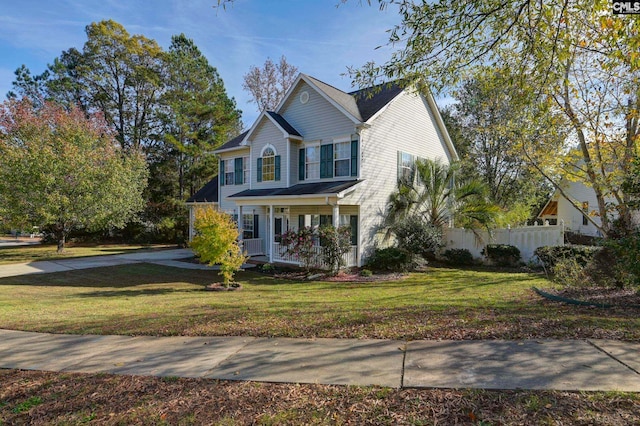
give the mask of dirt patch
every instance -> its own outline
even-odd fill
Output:
[[[223,291],[236,291],[241,290],[242,286],[238,283],[232,283],[228,285],[223,284],[225,283],[221,283],[217,282],[219,283],[214,283],[210,284],[205,287],[205,291],[214,291],[218,292]]]

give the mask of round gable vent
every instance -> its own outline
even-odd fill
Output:
[[[300,95],[300,101],[302,104],[306,104],[309,100],[309,94],[307,91],[303,91]]]

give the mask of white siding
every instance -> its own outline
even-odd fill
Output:
[[[268,118],[263,118],[261,123],[256,130],[251,141],[252,148],[251,151],[251,171],[252,189],[275,188],[286,187],[288,166],[287,147],[288,141],[283,135],[282,131],[275,126]],[[259,158],[264,147],[270,144],[275,148],[276,154],[280,156],[281,166],[281,176],[279,181],[269,181],[257,182],[257,158]]]
[[[304,82],[300,82],[297,88],[293,90],[288,100],[282,107],[279,112],[303,137],[305,142],[309,142],[325,144],[332,143],[335,138],[348,137],[355,133],[355,126],[353,122],[321,95]],[[303,147],[304,143],[292,143],[290,167],[291,185],[302,183],[298,179],[298,161],[299,149]],[[300,101],[300,95],[304,90],[309,94],[309,101],[303,105]],[[348,180],[352,177],[338,177],[331,180]]]
[[[426,100],[422,96],[404,92],[393,101],[373,121],[370,128],[361,132],[361,177],[365,181],[358,185],[357,190],[345,199],[349,204],[361,204],[361,229],[360,238],[363,260],[370,254],[376,243],[377,237],[376,232],[384,214],[388,198],[397,189],[397,152],[401,151],[425,158],[438,159],[446,163],[450,162],[451,154],[445,146],[444,139],[435,122],[435,118],[429,108]]]
[[[599,231],[590,221],[587,225],[583,225],[583,216],[581,211],[573,206],[568,200],[561,196],[558,196],[558,221],[563,220],[567,230],[587,235],[597,236]],[[568,196],[581,208],[583,202],[589,202],[589,208],[590,216],[596,223],[600,224],[602,220],[596,215],[598,212],[598,205],[596,195],[592,188],[588,187],[581,183],[577,182],[568,182],[564,189]],[[613,199],[608,199],[607,202],[613,202]]]

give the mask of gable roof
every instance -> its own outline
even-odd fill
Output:
[[[395,82],[391,83],[384,83],[379,85],[350,92],[349,95],[354,99],[356,103],[363,121],[367,121],[403,91],[403,88]]]
[[[355,98],[350,94],[342,91],[328,84],[305,74],[301,74],[308,84],[318,89],[329,98],[341,107],[359,122],[365,121],[362,117]]]
[[[186,203],[215,203],[219,202],[218,181],[218,175],[213,178],[209,182],[186,201]]]
[[[246,131],[228,141],[224,144],[215,150],[214,152],[218,152],[241,148],[241,143],[244,139],[248,133],[250,131]]]
[[[303,136],[280,115],[272,111],[266,111],[266,113],[274,119],[280,127],[290,135],[297,136]]]

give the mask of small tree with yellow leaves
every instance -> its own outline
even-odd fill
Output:
[[[190,245],[196,255],[203,261],[211,265],[220,265],[220,273],[226,286],[232,283],[234,274],[239,270],[247,258],[242,252],[238,243],[238,232],[237,227],[231,216],[209,207],[196,210],[194,226],[196,235]]]

